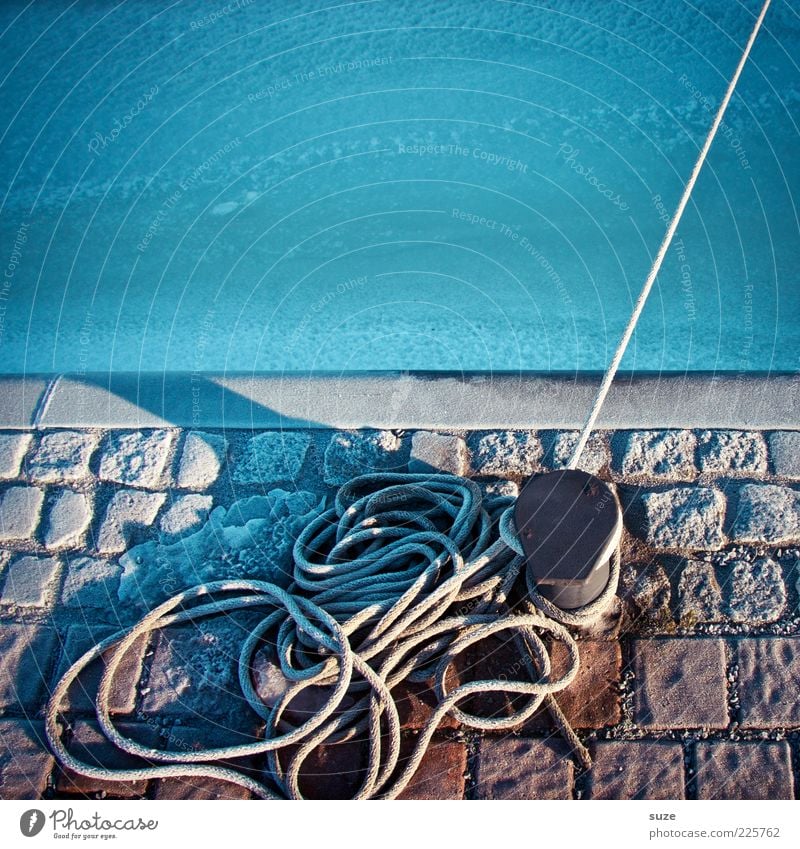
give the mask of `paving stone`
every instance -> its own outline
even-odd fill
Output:
[[[495,738],[490,737],[479,740],[474,793],[476,799],[516,800],[539,799],[571,799],[574,779],[574,767],[567,746],[559,740],[529,739],[515,737]]]
[[[471,468],[477,475],[505,477],[527,476],[540,469],[540,464],[543,454],[543,448],[537,434],[525,431],[504,431],[472,436],[470,442],[474,447],[471,453]]]
[[[404,683],[397,686],[391,691],[398,709],[401,726],[404,730],[420,730],[426,725],[438,705],[438,700],[434,687],[429,683]],[[459,727],[459,722],[449,714],[440,719],[437,729],[454,729]],[[457,673],[451,665],[447,677],[447,686],[448,692],[455,688],[459,682]]]
[[[96,722],[80,720],[74,724],[72,737],[67,745],[68,751],[75,757],[88,764],[118,770],[150,766],[150,762],[126,753],[112,745],[103,734]],[[60,766],[56,782],[56,790],[60,793],[87,795],[102,793],[112,797],[133,798],[142,796],[147,788],[147,780],[114,781],[84,776]],[[158,747],[158,729],[148,724],[130,723],[119,723],[116,727],[124,736],[150,747]]]
[[[725,652],[722,640],[673,638],[665,639],[637,640],[634,645],[635,697],[636,722],[641,728],[656,729],[700,728],[724,728],[728,725]]]
[[[82,493],[66,490],[60,494],[50,510],[47,530],[44,537],[45,546],[50,549],[55,549],[75,547],[79,544],[82,536],[87,529],[92,517],[92,513],[88,497]]]
[[[433,740],[424,755],[416,772],[407,786],[398,796],[398,800],[455,800],[462,799],[464,795],[465,777],[467,762],[466,746],[461,742]]]
[[[127,548],[133,533],[136,529],[149,528],[153,525],[157,514],[166,498],[166,493],[149,493],[133,490],[123,490],[115,493],[108,506],[98,536],[97,547],[100,554],[111,554],[123,552]]]
[[[582,452],[580,460],[580,468],[592,474],[596,474],[608,466],[611,459],[606,438],[601,434],[596,432],[590,436]],[[555,433],[552,439],[552,443],[546,452],[547,465],[553,468],[564,468],[570,460],[579,436],[579,431],[561,431]]]
[[[761,799],[794,799],[794,786],[790,750],[787,742],[737,742],[716,741],[712,743],[700,742],[696,746],[695,763],[698,799],[748,800]]]
[[[18,477],[22,461],[32,441],[32,433],[14,433],[12,434],[0,434],[0,480],[6,480]]]
[[[468,457],[466,442],[461,437],[434,433],[425,431],[418,431],[413,434],[411,453],[409,463],[409,471],[413,473],[421,473],[434,472],[463,476],[467,471]]]
[[[2,625],[0,629],[0,709],[19,707],[29,713],[35,712],[40,706],[46,696],[45,687],[48,681],[56,640],[56,633],[51,628],[29,625]]]
[[[800,638],[766,638],[742,639],[738,644],[740,713],[742,728],[771,728],[800,725],[800,650]]]
[[[64,607],[72,608],[114,611],[119,605],[117,593],[123,568],[118,563],[86,556],[72,558],[69,564],[61,596],[61,603]]]
[[[767,457],[766,446],[763,436],[757,432],[722,430],[706,430],[698,434],[698,455],[700,472],[713,474],[762,476],[767,473]]]
[[[341,743],[319,746],[310,753],[301,766],[299,776],[299,788],[304,798],[318,800],[350,799],[356,795],[363,782],[367,767],[367,744],[362,741],[347,741]],[[279,753],[280,762],[285,770],[296,750],[290,749]]]
[[[731,526],[731,536],[735,542],[752,543],[767,543],[775,545],[791,544],[800,542],[800,493],[788,487],[778,485],[760,484],[747,484],[740,489],[738,509]]]
[[[200,776],[182,778],[160,779],[155,782],[155,787],[153,798],[157,800],[195,800],[199,801],[218,800],[244,800],[252,798],[252,794],[245,788],[232,783]]]
[[[238,483],[253,484],[269,484],[294,481],[298,478],[311,442],[310,435],[302,432],[276,431],[262,433],[251,438],[248,442],[242,457],[235,466],[233,473],[233,480]]]
[[[618,642],[586,640],[579,643],[580,665],[575,679],[568,687],[555,695],[558,704],[572,726],[576,728],[597,729],[618,724],[621,717],[619,686],[621,661],[621,651]],[[558,642],[553,645],[551,653],[554,674],[561,675],[567,670],[569,662],[568,652],[564,643]]]
[[[769,434],[769,446],[773,469],[776,475],[792,479],[800,479],[800,431],[779,431]]]
[[[725,541],[723,534],[723,523],[725,512],[725,497],[715,489],[703,487],[675,487],[666,491],[645,493],[642,497],[646,519],[645,539],[651,545],[659,549],[684,551],[705,550],[716,550],[722,547]]]
[[[111,714],[131,714],[135,710],[138,684],[141,675],[144,655],[149,642],[149,635],[142,635],[126,653],[116,672],[109,699],[109,706]],[[61,644],[61,652],[57,669],[53,679],[53,687],[67,671],[70,666],[101,641],[117,631],[116,626],[76,624],[69,627]],[[61,709],[73,713],[95,713],[95,701],[102,674],[114,649],[110,649],[87,666],[70,686],[61,703]]]
[[[152,431],[117,432],[110,434],[106,442],[101,460],[99,476],[103,480],[133,486],[148,488],[156,488],[163,483],[164,471],[174,439],[174,432],[169,430],[154,430]]]
[[[193,431],[187,434],[184,444],[177,476],[177,486],[185,489],[203,490],[209,487],[217,480],[227,453],[227,440],[220,435],[212,434],[197,431]]]
[[[56,431],[44,434],[36,451],[28,466],[28,473],[32,481],[44,483],[62,483],[78,481],[87,478],[90,474],[89,461],[99,442],[99,435],[90,431]]]
[[[368,473],[388,471],[405,472],[408,461],[408,447],[404,440],[390,431],[377,431],[340,432],[333,435],[325,451],[324,460],[324,480],[328,485],[340,486],[355,477]]]
[[[698,624],[719,622],[724,620],[722,593],[712,564],[699,561],[688,561],[682,571],[678,587],[678,616],[682,627],[693,627]]]
[[[780,565],[769,557],[762,557],[751,563],[744,561],[738,561],[734,564],[731,581],[731,593],[729,601],[729,611],[732,621],[741,623],[762,624],[777,621],[784,612],[787,598],[785,585]]]
[[[588,797],[594,799],[619,800],[635,799],[644,800],[680,800],[685,798],[683,751],[681,743],[641,741],[606,741],[595,744],[593,755],[593,765],[590,772]]]
[[[11,563],[6,573],[0,603],[20,607],[43,608],[51,606],[56,597],[61,570],[61,566],[58,560],[53,558],[30,556],[22,556]]]
[[[15,486],[6,490],[0,499],[0,542],[16,540],[26,540],[32,537],[37,526],[44,497],[43,491],[37,487]]]
[[[624,444],[620,467],[621,473],[626,477],[643,477],[662,478],[670,480],[692,480],[696,474],[694,459],[696,444],[695,434],[688,430],[675,430],[657,431],[633,431],[616,437]]]
[[[239,619],[229,615],[223,620],[203,622],[201,627],[173,627],[161,631],[156,638],[149,679],[142,696],[141,708],[146,715],[191,718],[196,722],[204,718],[211,724],[222,723],[233,732],[249,733],[260,722],[245,700],[238,683],[238,659],[241,646],[247,632]]]
[[[178,538],[186,534],[197,530],[204,524],[213,504],[213,498],[209,495],[190,494],[175,498],[162,517],[160,523],[160,530],[170,538]]]
[[[45,789],[54,765],[54,759],[47,748],[43,723],[16,719],[0,719],[0,799],[4,800],[39,799]]]
[[[623,569],[621,579],[620,594],[632,608],[631,613],[637,626],[646,628],[655,627],[666,630],[673,622],[670,604],[672,592],[670,580],[662,566],[656,562],[631,564]]]

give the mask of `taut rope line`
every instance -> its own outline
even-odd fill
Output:
[[[716,135],[771,2],[771,0],[765,1],[707,136],[675,212],[670,222],[650,271],[643,286],[611,362],[604,376],[567,468],[575,469],[598,417],[620,363],[631,338],[682,217],[710,148]]]

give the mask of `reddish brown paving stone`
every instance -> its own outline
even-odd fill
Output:
[[[391,691],[397,707],[401,726],[404,730],[421,730],[431,718],[438,703],[437,693],[431,681],[420,684],[402,682]],[[459,727],[459,722],[452,716],[447,714],[438,722],[437,729],[454,729]],[[447,691],[451,692],[459,683],[459,676],[455,668],[451,667],[446,677]]]
[[[450,741],[438,741],[433,740],[422,759],[416,772],[409,783],[397,798],[403,800],[458,800],[463,798],[464,794],[467,759],[466,747],[463,743]]]
[[[110,696],[109,705],[111,714],[128,714],[134,712],[138,685],[142,670],[143,657],[148,643],[148,635],[142,635],[126,653],[117,670]],[[90,663],[70,686],[59,707],[63,711],[95,713],[95,700],[105,664],[113,649]],[[78,660],[82,655],[116,630],[105,625],[97,626],[75,625],[70,627],[63,642],[61,659],[54,680],[54,686],[72,664]]]
[[[45,789],[50,774],[54,765],[54,760],[47,747],[43,723],[14,719],[0,720],[0,799],[38,799]]]
[[[725,728],[728,724],[726,668],[725,648],[722,640],[704,639],[661,638],[646,640],[637,640],[634,645],[634,655],[636,722],[641,728],[658,729],[701,728]]]
[[[566,688],[555,695],[561,709],[572,726],[578,728],[601,728],[617,724],[621,717],[619,685],[622,658],[619,643],[600,641],[583,641],[578,644],[580,663],[575,680]],[[560,675],[568,666],[568,652],[564,643],[558,642],[553,647],[551,656],[555,673]]]
[[[483,738],[479,743],[474,796],[479,799],[572,799],[574,768],[568,748],[563,742],[553,739],[528,739],[515,737],[500,738]]]
[[[49,671],[52,667],[56,633],[53,629],[31,625],[5,625],[0,628],[0,708],[19,707],[29,714],[35,713],[47,697],[45,687],[49,678]]]
[[[98,766],[116,770],[147,767],[149,763],[116,748],[104,735],[96,722],[78,721],[74,726],[72,739],[68,742],[67,747],[71,754],[91,766]],[[87,795],[104,792],[113,797],[133,798],[142,796],[147,788],[147,779],[115,781],[85,776],[63,766],[58,772],[56,787],[57,793]],[[124,736],[151,747],[158,747],[159,729],[146,724],[120,723],[116,726]]]
[[[252,798],[250,791],[243,787],[230,782],[198,776],[182,778],[159,779],[155,783],[153,798],[159,800],[243,800]]]
[[[614,800],[629,799],[685,799],[683,750],[680,743],[641,741],[600,742],[596,744],[592,753],[593,764],[589,774],[589,798]]]
[[[741,725],[745,728],[767,728],[800,725],[800,700],[797,695],[800,684],[800,639],[793,637],[787,638],[768,637],[740,640],[736,649],[739,662],[739,684]]]
[[[766,799],[794,799],[794,791],[790,749],[786,742],[737,742],[715,741],[711,743],[698,743],[695,755],[696,779],[699,799],[732,799],[743,800]]]
[[[368,745],[363,739],[327,745],[319,746],[307,756],[300,770],[299,787],[305,799],[352,799],[360,788],[364,779],[368,760]],[[285,769],[297,751],[297,747],[288,747],[280,755],[280,762]]]

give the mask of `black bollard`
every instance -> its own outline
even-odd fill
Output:
[[[619,543],[622,531],[622,511],[613,487],[593,475],[579,470],[559,470],[534,475],[526,482],[515,505],[514,520],[527,562],[528,573],[533,579],[540,594],[564,610],[575,609],[589,604],[601,594],[609,579],[611,557]]]

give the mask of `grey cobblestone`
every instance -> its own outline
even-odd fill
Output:
[[[32,538],[39,522],[40,513],[44,497],[43,491],[37,487],[15,486],[4,491],[0,500],[0,542],[24,540]]]
[[[742,728],[770,728],[800,725],[800,701],[797,696],[800,691],[800,638],[765,638],[741,639],[738,644],[740,711]]]
[[[211,495],[190,494],[176,498],[162,517],[160,523],[160,530],[169,537],[176,538],[196,530],[207,520],[208,514],[213,504],[213,499]]]
[[[778,620],[784,611],[786,603],[786,589],[780,565],[769,557],[756,559],[752,564],[746,561],[737,561],[733,567],[729,606],[731,619],[735,622],[757,624],[769,623]]]
[[[104,519],[98,535],[97,547],[100,554],[111,554],[123,552],[128,546],[133,529],[149,528],[153,523],[159,510],[166,498],[165,493],[150,493],[133,490],[123,490],[116,493],[108,505]]]
[[[299,475],[311,443],[311,438],[308,434],[285,431],[265,432],[251,438],[248,442],[243,456],[234,467],[233,480],[238,483],[251,484],[270,484],[295,481]]]
[[[739,494],[738,509],[731,525],[731,535],[734,541],[745,543],[765,543],[780,545],[800,542],[800,493],[788,487],[778,485],[760,484],[747,484],[742,487]]]
[[[691,728],[724,728],[728,725],[725,650],[721,640],[672,638],[668,639],[636,640],[634,650],[636,723],[641,727],[650,729]]]
[[[409,463],[409,472],[416,473],[439,472],[462,476],[466,473],[468,462],[468,455],[466,443],[461,437],[422,431],[418,431],[413,434],[411,453]]]
[[[785,742],[734,742],[716,741],[712,743],[701,742],[697,744],[695,756],[696,780],[699,799],[751,800],[756,799],[794,799],[789,745]]]
[[[187,434],[183,447],[177,477],[177,487],[196,490],[204,490],[214,484],[218,477],[227,453],[227,440],[219,435],[193,431]]]
[[[596,474],[609,465],[611,459],[610,452],[605,439],[601,434],[594,433],[589,439],[582,452],[579,464],[580,468],[592,474]],[[561,431],[554,434],[551,447],[546,453],[547,464],[557,469],[565,467],[570,460],[575,446],[579,437],[579,431]]]
[[[408,461],[408,448],[403,439],[388,431],[344,432],[333,434],[324,454],[324,479],[327,484],[338,486],[357,476],[374,472],[393,471],[406,471]]]
[[[666,431],[633,431],[624,435],[625,443],[620,466],[620,470],[625,477],[663,478],[669,480],[692,480],[696,474],[694,459],[696,440],[694,433],[687,430],[670,430]]]
[[[64,490],[50,509],[47,528],[44,538],[44,544],[49,549],[56,549],[74,547],[78,545],[92,518],[92,514],[88,498],[82,493],[69,490]]]
[[[513,737],[497,738],[487,737],[479,741],[474,796],[481,799],[571,799],[574,776],[574,768],[567,746],[559,740],[526,739]]]
[[[14,434],[0,434],[0,480],[6,480],[16,478],[19,474],[22,461],[32,441],[32,433],[16,433]]]
[[[110,434],[106,442],[101,460],[99,476],[103,480],[131,486],[147,488],[156,488],[164,483],[164,473],[175,435],[173,431],[167,430],[120,432]]]
[[[90,475],[89,461],[99,442],[99,436],[95,433],[87,431],[55,431],[44,434],[38,447],[28,467],[28,474],[33,482],[48,483],[65,483],[83,480]]]
[[[0,630],[0,709],[15,708],[24,710],[29,714],[35,713],[42,703],[52,661],[56,638],[55,632],[51,628],[29,625],[1,625]]]
[[[43,723],[17,719],[1,719],[0,724],[0,799],[6,800],[39,799],[45,789],[55,763],[46,745]]]
[[[119,604],[117,594],[122,568],[119,564],[102,559],[81,556],[72,559],[68,566],[67,573],[61,596],[61,604],[69,608],[113,611]]]
[[[670,606],[672,593],[670,581],[663,567],[656,562],[646,564],[635,564],[625,567],[622,575],[621,586],[622,593],[633,603],[635,616],[641,618],[648,624],[663,625],[672,621]]]
[[[777,431],[769,434],[769,446],[774,474],[790,479],[800,479],[800,431]]]
[[[597,742],[593,755],[593,765],[589,775],[589,798],[621,800],[634,799],[656,800],[685,799],[683,751],[682,746],[675,742],[627,741]]]
[[[699,561],[689,561],[684,565],[678,585],[678,614],[681,625],[685,627],[692,627],[696,624],[720,622],[724,619],[722,591],[719,585],[713,564]]]
[[[51,606],[56,598],[61,570],[61,565],[57,559],[47,557],[43,558],[25,555],[18,558],[11,563],[6,573],[0,601],[4,604],[20,607],[35,607],[42,608]]]
[[[725,541],[723,534],[723,524],[725,513],[725,497],[716,489],[704,487],[675,487],[666,491],[645,493],[642,497],[646,518],[646,541],[656,548],[681,551],[714,550],[721,548]]]
[[[698,457],[701,472],[722,475],[739,475],[762,476],[767,473],[767,455],[766,446],[763,436],[757,432],[720,430],[705,430],[698,435]]]
[[[540,462],[543,456],[543,447],[536,433],[525,431],[502,431],[472,436],[469,443],[474,446],[471,453],[471,468],[478,475],[504,477],[527,476],[540,469]]]

